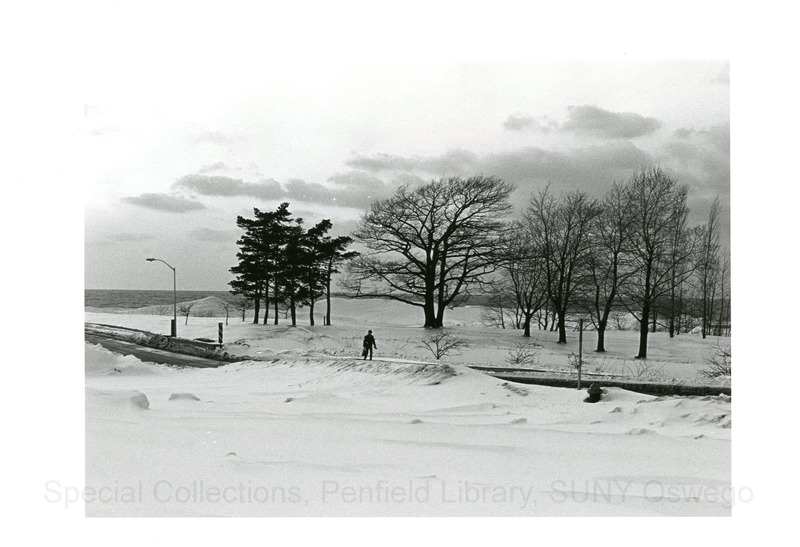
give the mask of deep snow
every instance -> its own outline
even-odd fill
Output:
[[[585,391],[508,383],[466,368],[464,364],[505,364],[509,351],[521,341],[520,332],[480,328],[478,309],[453,309],[446,325],[449,331],[470,341],[470,349],[437,362],[417,344],[427,332],[417,327],[419,310],[383,301],[336,300],[332,326],[262,326],[230,317],[225,350],[258,358],[213,369],[171,368],[117,355],[97,346],[86,344],[86,508],[87,515],[145,516],[178,515],[475,515],[729,515],[740,494],[731,486],[731,403],[728,397],[655,398],[610,387],[600,403],[584,404]],[[693,378],[718,341],[685,334],[672,340],[655,333],[651,349],[660,369],[675,377]],[[156,315],[85,313],[86,321],[168,332],[170,318]],[[551,343],[555,333],[533,332],[540,366],[566,367],[568,353],[576,350],[576,335],[567,349]],[[607,363],[616,357],[630,360],[637,336],[634,332],[609,332]],[[213,337],[218,318],[190,317],[188,327],[179,322],[179,335]],[[354,358],[366,327],[376,331],[378,348],[374,362]],[[584,343],[591,349],[592,337],[588,332]]]

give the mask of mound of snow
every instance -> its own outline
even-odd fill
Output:
[[[103,390],[90,388],[86,388],[86,401],[87,415],[92,409],[92,414],[106,415],[110,412],[118,412],[148,410],[150,407],[150,403],[145,393],[137,390]]]
[[[191,306],[191,316],[200,317],[224,317],[226,314],[224,305],[225,301],[219,297],[213,296],[185,302],[179,302],[177,307],[186,306]],[[134,314],[153,315],[173,315],[173,305],[161,305],[159,306],[149,306],[128,311],[128,313]]]
[[[169,401],[181,400],[196,401],[201,401],[198,397],[191,393],[172,393],[169,397]]]
[[[86,343],[85,354],[85,376],[111,376],[116,375],[137,376],[158,375],[161,365],[146,364],[135,357],[130,355],[123,356],[106,349],[99,345]]]
[[[141,409],[145,410],[149,409],[149,401],[145,394],[137,391],[129,398],[130,403],[132,407]]]
[[[404,364],[372,361],[368,363],[356,360],[342,364],[338,363],[332,365],[339,371],[355,372],[400,378],[431,384],[441,382],[456,376],[460,373],[454,366],[443,364]]]

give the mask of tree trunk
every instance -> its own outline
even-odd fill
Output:
[[[562,344],[567,344],[566,330],[566,326],[565,315],[559,312],[558,315],[558,321],[557,321],[559,337],[557,343]]]
[[[268,281],[265,285],[264,296],[265,307],[263,321],[264,325],[268,324],[269,310],[269,301],[268,297],[269,291],[269,286]]]
[[[440,305],[437,310],[435,323],[436,321],[436,328],[441,328],[443,325],[443,317],[445,309],[445,306],[440,304]]]
[[[437,328],[435,311],[433,306],[433,302],[426,302],[424,307],[425,321],[424,328]]]
[[[607,327],[607,320],[601,320],[598,322],[597,335],[598,336],[597,341],[596,352],[606,352],[604,345],[605,332]]]
[[[279,325],[279,311],[278,296],[277,298],[278,292],[278,284],[277,279],[274,284],[273,296],[274,312],[274,325]]]
[[[315,304],[313,299],[311,299],[310,304],[310,312],[309,314],[310,326],[315,326],[314,313],[314,304]]]
[[[676,301],[675,287],[676,279],[675,281],[674,267],[673,270],[670,291],[670,304],[668,326],[669,337],[674,339],[675,331],[675,323]]]
[[[254,298],[254,314],[253,323],[258,325],[259,320],[261,295],[260,290],[256,292]]]
[[[650,313],[649,304],[645,303],[643,307],[641,320],[640,321],[640,331],[639,350],[636,359],[643,359],[647,358],[647,344]]]
[[[331,326],[331,294],[330,290],[331,270],[332,267],[329,263],[326,279],[326,313],[324,319],[324,326]]]
[[[728,262],[726,257],[723,263],[721,268],[720,277],[720,290],[721,294],[720,303],[719,326],[720,332],[720,336],[724,335],[724,331],[722,330],[722,326],[724,318],[725,302],[725,275],[727,270],[727,266]]]
[[[597,341],[596,352],[601,353],[606,352],[604,345],[605,330],[605,326],[602,326],[597,329],[597,337],[598,337]]]
[[[424,306],[425,322],[424,328],[438,328],[435,306],[435,297],[432,289],[426,290]],[[431,281],[430,285],[432,285]]]

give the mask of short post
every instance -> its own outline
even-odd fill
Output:
[[[219,321],[218,326],[218,335],[219,345],[222,346],[223,344],[223,323]]]
[[[581,384],[582,362],[582,355],[583,333],[583,321],[582,317],[579,321],[579,345],[578,368],[578,374],[577,389],[581,390]]]

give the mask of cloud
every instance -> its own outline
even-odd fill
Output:
[[[546,134],[558,130],[559,126],[557,122],[549,119],[545,116],[538,116],[538,117],[522,115],[510,115],[503,124],[506,129],[513,131],[539,131]]]
[[[328,181],[340,187],[358,189],[370,189],[376,187],[386,186],[386,183],[381,179],[369,173],[362,171],[348,171],[343,173],[336,173],[330,176]]]
[[[197,210],[201,210],[206,208],[202,203],[177,196],[160,193],[144,193],[137,196],[120,198],[122,201],[128,203],[138,206],[161,211],[182,213]]]
[[[372,156],[357,155],[353,158],[346,160],[345,164],[349,166],[373,172],[388,171],[410,171],[417,170],[419,165],[419,158],[411,158],[383,153],[379,153]]]
[[[120,233],[107,235],[107,239],[118,242],[135,242],[146,241],[156,239],[155,236],[149,234],[135,233],[124,233]]]
[[[613,181],[626,179],[632,170],[651,162],[653,158],[649,153],[628,142],[619,142],[560,151],[547,150],[535,147],[529,147],[505,153],[493,154],[486,157],[482,163],[480,173],[497,176],[524,188],[532,184],[551,183],[557,188],[566,189],[584,188],[588,191],[595,187],[607,188]]]
[[[442,155],[437,157],[429,157],[422,160],[421,167],[426,172],[442,176],[455,175],[467,175],[474,171],[480,160],[477,154],[464,150],[449,150]]]
[[[660,128],[662,124],[657,119],[650,117],[645,117],[635,113],[625,112],[613,112],[605,110],[593,105],[569,106],[569,119],[561,125],[561,131],[577,134],[609,139],[629,139],[651,134]]]
[[[203,174],[221,170],[228,168],[225,162],[220,161],[212,164],[208,164],[203,166],[199,169],[198,168],[198,173]]]
[[[286,185],[288,194],[292,197],[302,201],[327,203],[334,202],[337,196],[335,192],[328,188],[318,184],[310,183],[300,179],[290,179]]]
[[[186,191],[201,196],[224,197],[248,197],[271,201],[278,200],[285,201],[289,200],[362,209],[369,199],[388,197],[393,190],[382,179],[369,172],[356,170],[337,173],[328,178],[328,184],[315,183],[296,178],[290,179],[283,184],[271,178],[263,178],[258,182],[248,182],[241,178],[217,174],[206,174],[221,170],[236,171],[221,162],[202,167],[200,173],[189,174],[181,177],[173,184],[173,190]]]
[[[685,128],[679,128],[674,132],[673,137],[683,141],[693,141],[702,143],[712,148],[721,153],[729,156],[730,150],[730,128],[729,124],[719,124],[700,130]]]
[[[575,188],[581,185],[603,184],[626,178],[632,170],[653,161],[652,155],[629,142],[615,141],[592,146],[559,151],[533,147],[521,148],[507,152],[483,155],[458,150],[448,152],[440,156],[418,157],[407,157],[379,154],[372,156],[357,156],[346,163],[383,171],[397,170],[393,181],[415,183],[425,181],[419,173],[425,173],[437,176],[468,176],[481,174],[495,176],[517,185],[524,186],[541,183],[550,183],[565,188]]]
[[[334,186],[326,186],[316,183],[310,183],[300,179],[290,179],[286,185],[288,196],[302,202],[348,207],[360,209],[364,208],[369,201],[379,196],[383,198],[386,194],[387,187],[381,179],[365,174],[346,173],[331,176]]]
[[[402,185],[414,186],[416,185],[423,184],[430,181],[430,178],[427,179],[414,174],[408,173],[399,173],[392,177],[392,187],[396,188]]]
[[[257,183],[252,183],[230,177],[217,175],[189,174],[178,179],[172,187],[176,188],[185,189],[200,195],[222,197],[233,197],[238,196],[253,197],[266,200],[281,199],[285,197],[285,192],[279,183],[273,179],[265,179]]]
[[[370,201],[377,199],[385,199],[394,193],[395,187],[388,184],[382,179],[364,171],[349,171],[342,173],[337,173],[329,177],[328,181],[334,184],[334,188],[337,193],[337,204],[358,208],[362,208]]]
[[[198,228],[189,232],[188,239],[211,243],[229,243],[233,241],[236,241],[240,234],[237,230],[218,230],[207,228]]]
[[[380,153],[372,156],[357,155],[345,161],[347,165],[373,172],[390,171],[425,172],[441,176],[454,175],[462,175],[473,171],[479,160],[476,154],[465,150],[455,149],[438,156],[417,156],[407,157]]]
[[[683,128],[676,130],[671,141],[667,142],[664,148],[663,162],[673,165],[682,181],[689,184],[691,192],[696,196],[709,200],[717,196],[728,196],[730,192],[730,124],[721,124],[699,130]]]
[[[91,240],[86,242],[87,245],[100,247],[109,246],[118,246],[120,243],[125,244],[151,241],[157,239],[155,236],[149,234],[139,233],[119,232],[117,233],[104,233],[100,239]]]

